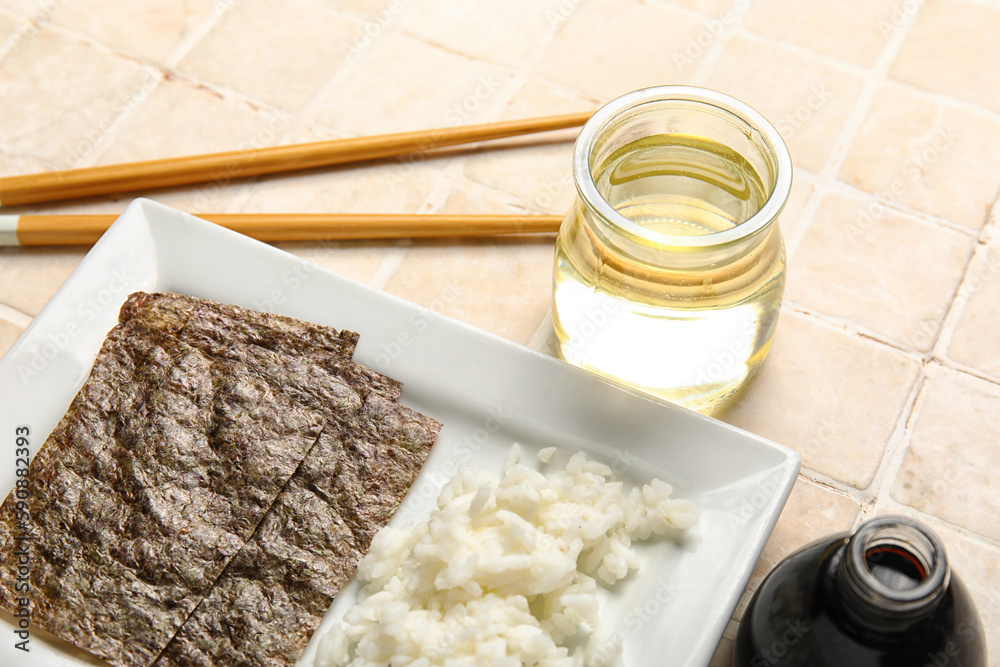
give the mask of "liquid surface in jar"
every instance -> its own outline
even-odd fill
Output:
[[[763,361],[773,336],[784,283],[784,249],[776,224],[740,251],[721,258],[716,255],[699,264],[696,250],[687,251],[682,266],[646,262],[608,246],[585,226],[580,205],[570,212],[557,240],[553,318],[562,356],[572,363],[622,381],[691,408],[711,413],[714,408],[736,394]],[[700,236],[732,228],[753,216],[765,203],[768,193],[758,173],[738,152],[711,140],[684,135],[661,135],[639,139],[618,149],[593,171],[598,191],[619,213],[648,230],[675,236]],[[665,238],[659,248],[655,240],[646,244],[651,250],[684,255]]]
[[[666,234],[689,236],[709,234],[726,230],[752,217],[764,204],[768,195],[760,176],[743,156],[718,142],[687,135],[657,135],[630,142],[607,157],[602,165],[594,169],[598,191],[620,214],[650,230]]]

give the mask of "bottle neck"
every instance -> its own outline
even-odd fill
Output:
[[[947,592],[950,581],[950,571],[943,544],[935,534],[918,522],[903,516],[884,516],[870,520],[857,530],[848,541],[836,575],[836,585],[846,614],[863,627],[879,633],[894,633],[910,630],[933,613]]]

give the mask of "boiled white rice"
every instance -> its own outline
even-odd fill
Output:
[[[621,580],[640,565],[631,542],[694,525],[695,514],[689,501],[671,498],[672,488],[660,479],[626,492],[609,467],[578,453],[570,457],[564,469],[545,474],[518,462],[520,448],[513,446],[502,479],[463,467],[441,492],[429,522],[409,531],[387,527],[378,533],[356,573],[363,586],[360,602],[320,641],[315,667],[428,667],[435,665],[458,667],[478,665],[560,667],[609,665],[620,649],[599,622],[597,588]],[[538,456],[547,462],[556,450],[546,447]]]

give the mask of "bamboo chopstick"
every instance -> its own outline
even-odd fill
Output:
[[[345,240],[432,237],[470,237],[525,233],[556,232],[562,216],[546,215],[518,215],[358,214],[222,214],[206,213],[197,216],[261,241]],[[84,245],[94,243],[116,218],[114,214],[98,215],[0,215],[0,245],[40,246],[45,245]]]
[[[440,147],[581,126],[592,115],[588,112],[491,123],[426,130],[180,157],[16,176],[0,177],[0,206],[12,206],[213,181],[224,182],[252,176],[341,164],[428,150]]]

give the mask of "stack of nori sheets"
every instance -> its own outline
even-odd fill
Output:
[[[129,297],[99,353],[88,379],[30,466],[29,525],[16,524],[12,494],[0,508],[0,607],[15,610],[14,535],[31,534],[31,622],[116,665],[293,665],[339,590],[352,575],[376,531],[388,521],[415,478],[441,426],[436,421],[397,404],[401,384],[350,361],[358,335],[291,319],[179,295],[137,293]]]

